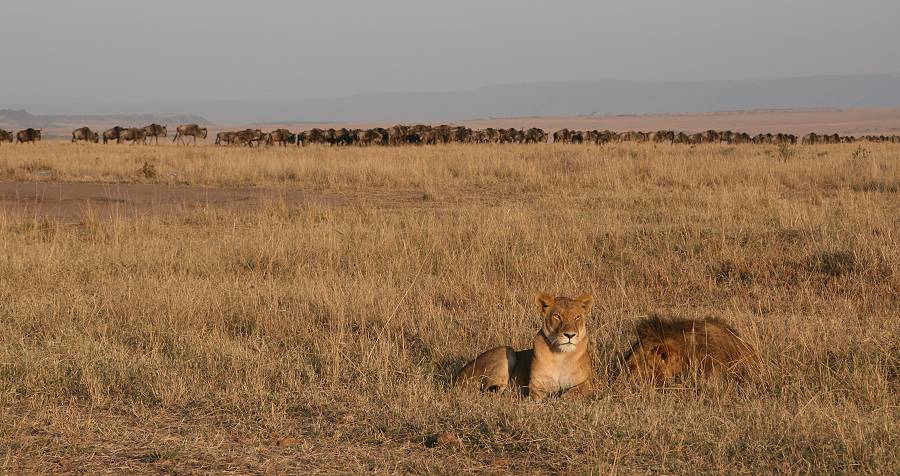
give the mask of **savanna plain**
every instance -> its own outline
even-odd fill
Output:
[[[477,145],[237,149],[208,146],[106,146],[47,141],[34,145],[0,145],[0,180],[8,182],[139,184],[169,189],[266,189],[265,201],[252,207],[186,201],[155,208],[138,208],[127,200],[79,202],[76,213],[54,214],[4,195],[0,216],[0,473],[117,474],[550,473],[898,474],[900,465],[900,145],[867,143],[813,146],[720,145]],[[448,387],[455,371],[481,351],[500,344],[526,348],[541,324],[533,296],[540,291],[561,295],[593,293],[596,305],[588,322],[599,389],[591,399],[531,401],[503,395],[477,395]],[[719,316],[737,328],[762,358],[762,372],[750,382],[656,386],[607,376],[632,339],[634,322],[651,312],[690,317]]]

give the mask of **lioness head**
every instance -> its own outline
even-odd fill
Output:
[[[559,352],[570,352],[575,350],[578,343],[587,338],[585,322],[592,309],[593,297],[587,293],[576,298],[554,297],[545,293],[539,293],[534,299],[540,308],[543,319],[542,333],[553,350]]]

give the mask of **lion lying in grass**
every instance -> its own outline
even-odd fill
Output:
[[[588,348],[589,341],[585,324],[592,308],[593,298],[589,293],[575,298],[555,297],[540,292],[535,299],[541,310],[543,325],[534,339],[532,348],[518,351],[504,345],[484,352],[463,368],[455,378],[456,386],[476,387],[481,391],[501,392],[508,389],[534,399],[560,395],[568,398],[589,395],[593,390],[593,374]]]
[[[639,322],[636,326],[637,340],[624,355],[624,368],[632,375],[661,385],[687,378],[731,377],[741,380],[748,376],[749,371],[756,366],[758,360],[754,349],[740,338],[736,330],[718,318],[693,319],[667,318],[654,315]]]

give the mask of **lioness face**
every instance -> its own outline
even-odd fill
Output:
[[[570,352],[576,349],[578,343],[587,338],[586,326],[585,322],[592,308],[593,300],[591,294],[585,294],[573,299],[565,297],[555,297],[541,292],[536,298],[536,302],[540,307],[543,319],[542,332],[553,350],[559,352]]]

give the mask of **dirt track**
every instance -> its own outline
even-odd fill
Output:
[[[328,195],[319,193],[294,190],[277,190],[261,188],[214,188],[149,184],[50,183],[44,182],[0,182],[0,209],[38,216],[66,219],[80,219],[89,211],[99,216],[152,214],[205,207],[215,207],[236,210],[251,210],[275,201],[283,202],[289,206],[296,206],[309,203],[342,206],[358,203],[373,204],[373,197]],[[409,192],[390,197],[390,204],[421,202],[421,193]]]

